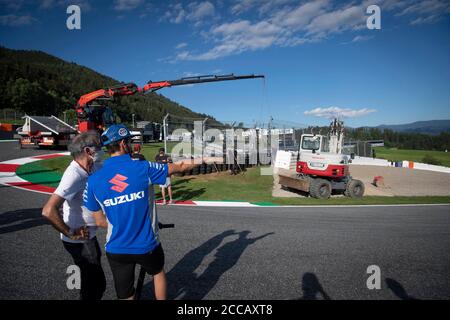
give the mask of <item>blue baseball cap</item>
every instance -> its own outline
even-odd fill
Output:
[[[121,124],[115,124],[110,126],[110,127],[106,129],[101,136],[101,139],[104,147],[105,146],[111,144],[111,143],[130,138],[133,136],[125,125]]]

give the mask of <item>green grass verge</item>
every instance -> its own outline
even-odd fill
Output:
[[[271,176],[261,176],[259,168],[250,168],[243,174],[232,176],[227,172],[193,176],[174,176],[172,182],[174,199],[181,200],[236,201],[246,201],[262,205],[340,205],[415,204],[444,203],[450,203],[450,196],[436,197],[384,197],[368,196],[361,199],[352,199],[344,197],[336,197],[326,200],[322,200],[310,198],[274,198],[271,194],[273,180]],[[27,180],[41,184],[56,187],[65,169],[72,159],[66,156],[29,163],[18,168],[18,175]],[[143,152],[147,159],[153,159],[161,144],[152,144],[144,147]],[[157,197],[161,197],[160,188],[155,186]]]
[[[18,118],[14,120],[10,119],[6,119],[0,118],[0,123],[5,123],[17,125],[23,125],[25,121],[19,117]]]
[[[52,187],[56,188],[60,181],[65,168],[56,169],[50,166],[45,162],[57,159],[50,159],[46,160],[38,161],[33,162],[20,166],[16,172],[17,175],[23,179],[34,183]],[[68,164],[70,161],[70,157],[61,157],[59,162],[58,163],[58,167],[62,166],[66,163]],[[61,159],[62,158],[69,158],[67,159]]]
[[[28,171],[27,166],[29,165],[33,167],[32,165],[38,165],[43,167],[47,169],[48,170],[52,170],[61,175],[61,177],[65,170],[69,165],[72,160],[72,156],[63,156],[61,157],[53,158],[35,162],[30,163],[20,167],[19,168],[25,167]]]
[[[173,195],[174,199],[183,200],[208,200],[229,201],[269,202],[272,200],[271,193],[273,179],[272,176],[261,176],[258,168],[249,168],[245,174],[233,176],[226,172],[215,173],[202,175],[179,177],[173,177],[172,182]],[[158,188],[157,196],[161,195]]]
[[[155,156],[158,154],[159,150],[159,148],[164,147],[164,143],[154,143],[150,144],[145,144],[140,152],[144,155],[146,159],[150,161],[154,161],[155,160]],[[170,149],[169,145],[168,144],[168,149]]]
[[[401,161],[405,160],[418,162],[422,162],[423,158],[427,155],[429,155],[441,162],[442,165],[445,166],[450,167],[450,152],[435,151],[419,150],[408,150],[392,148],[380,147],[376,147],[375,150],[377,158],[382,158],[391,161]]]

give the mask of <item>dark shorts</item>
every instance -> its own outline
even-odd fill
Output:
[[[164,252],[160,243],[154,250],[144,254],[114,254],[106,252],[106,253],[113,275],[116,292],[119,299],[126,299],[134,295],[135,291],[134,285],[135,279],[135,268],[136,264],[142,265],[148,274],[153,275],[160,273],[163,269],[164,265]]]

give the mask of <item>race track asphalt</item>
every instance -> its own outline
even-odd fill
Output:
[[[450,206],[435,206],[278,208],[265,207],[257,208],[186,207],[174,206],[158,207],[159,220],[164,223],[175,223],[177,228],[160,230],[166,257],[166,268],[169,284],[169,297],[173,299],[405,299],[450,299]],[[0,266],[2,273],[0,280],[0,299],[78,299],[78,291],[66,289],[67,269],[73,262],[62,246],[58,233],[41,217],[41,208],[49,196],[0,185]],[[43,153],[37,150],[14,150],[14,144],[0,143],[0,161]],[[366,268],[376,264],[381,270],[381,289],[368,290],[366,283],[369,276]],[[107,279],[106,299],[115,299],[111,273],[104,255],[103,264]],[[147,276],[144,291],[145,298],[152,298],[151,281]],[[103,246],[105,232],[100,230],[98,237]]]

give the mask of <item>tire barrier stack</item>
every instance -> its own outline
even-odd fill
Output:
[[[256,166],[255,164],[250,164],[249,158],[248,154],[245,158],[245,162],[242,164],[236,165],[238,164],[204,164],[200,165],[189,171],[184,173],[177,174],[177,176],[188,176],[203,175],[220,172],[233,171],[233,166],[235,166],[234,170],[238,171],[244,171],[248,168]]]

